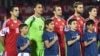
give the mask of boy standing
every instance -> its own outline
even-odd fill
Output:
[[[70,30],[65,33],[67,43],[67,47],[68,51],[67,52],[67,56],[81,56],[81,52],[80,49],[81,51],[80,44],[80,36],[78,32],[76,31],[77,27],[77,20],[75,19],[70,19],[68,23],[69,24]]]
[[[98,56],[98,53],[97,42],[96,43],[97,39],[96,32],[94,32],[94,21],[92,20],[88,20],[86,23],[86,31],[84,32],[83,39],[85,46],[85,56]]]
[[[44,54],[44,56],[57,56],[59,54],[58,41],[58,37],[56,33],[54,31],[54,23],[52,19],[49,19],[45,21],[46,29],[46,30],[43,35],[43,39],[45,47]]]
[[[30,53],[29,55],[30,51],[30,42],[28,38],[26,37],[28,30],[28,26],[26,24],[22,24],[19,26],[20,34],[18,37],[17,43],[18,55],[16,56],[30,56]]]

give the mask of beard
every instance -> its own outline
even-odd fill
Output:
[[[58,15],[56,16],[62,17],[62,14]]]
[[[62,15],[57,15],[60,17],[62,17]]]
[[[18,16],[20,15],[15,15],[16,18],[20,17]]]
[[[82,15],[83,13],[84,12],[77,11],[78,14]]]

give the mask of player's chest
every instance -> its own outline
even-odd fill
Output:
[[[25,45],[27,43],[27,39],[24,38],[20,41],[23,41],[21,43]]]
[[[78,33],[75,32],[71,32],[71,39],[75,39],[77,37]]]
[[[37,19],[33,22],[32,26],[35,28],[43,28],[44,27],[44,23],[42,19]]]
[[[48,33],[48,37],[49,41],[52,41],[54,38],[54,33],[50,33],[49,35]]]
[[[7,26],[9,30],[8,33],[13,32],[19,33],[19,28],[18,28],[21,23],[19,22],[15,22],[12,21],[8,22]]]
[[[78,26],[83,26],[84,25],[84,21],[80,19],[78,20],[77,21]]]
[[[56,20],[54,21],[54,25],[56,29],[58,28],[61,29],[59,28],[63,29],[65,25],[64,21],[60,21]]]
[[[87,34],[87,40],[89,41],[93,39],[94,38],[96,38],[96,35],[94,34]]]
[[[18,23],[11,23],[9,26],[10,29],[14,29],[19,27],[20,24]]]

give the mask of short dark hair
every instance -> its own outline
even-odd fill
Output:
[[[43,5],[41,4],[43,3],[37,2],[33,4],[33,8],[37,8],[35,7],[39,4]]]
[[[14,5],[10,7],[9,8],[9,12],[14,10],[15,7],[19,7],[15,5]]]
[[[92,24],[94,25],[94,21],[93,20],[89,20],[87,21],[86,22],[86,27]]]
[[[80,5],[83,5],[83,3],[81,2],[75,2],[73,5],[74,8],[77,8],[79,4]]]
[[[92,11],[93,8],[98,9],[94,6],[89,6],[87,10],[88,13]]]
[[[56,9],[56,7],[62,7],[59,5],[54,5],[53,7],[53,11],[57,10]]]
[[[71,25],[73,21],[78,21],[75,19],[70,19],[68,22],[69,25]]]
[[[28,28],[28,25],[26,24],[21,24],[19,25],[19,29],[20,31],[23,27],[27,26]]]
[[[48,19],[45,21],[45,25],[49,25],[53,20],[52,19]]]

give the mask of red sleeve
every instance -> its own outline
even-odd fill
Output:
[[[7,24],[9,20],[10,19],[6,20],[3,24],[2,29],[0,31],[0,36],[5,36],[6,33],[9,32],[9,27],[7,27]]]

